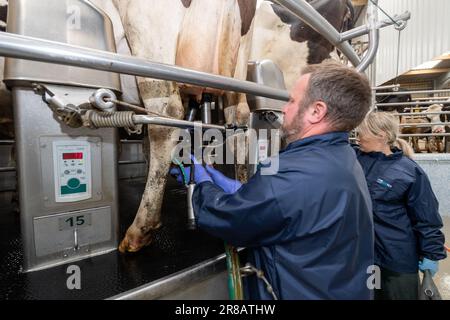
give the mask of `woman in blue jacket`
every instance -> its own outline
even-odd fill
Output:
[[[398,139],[398,122],[395,117],[387,113],[379,112],[371,112],[363,122],[358,129],[359,148],[356,148],[359,161],[364,170],[373,204],[373,212],[375,235],[375,262],[381,271],[381,288],[375,292],[375,299],[417,299],[419,282],[418,269],[422,271],[429,269],[433,275],[438,271],[438,261],[445,258],[444,235],[440,230],[443,225],[438,209],[438,202],[432,190],[428,177],[418,164],[411,159],[413,152],[410,146],[404,140]]]

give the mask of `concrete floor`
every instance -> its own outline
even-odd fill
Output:
[[[440,262],[438,274],[434,278],[436,284],[444,300],[450,300],[450,254],[448,252],[449,258],[446,259]],[[450,216],[445,216],[447,217],[443,217],[444,226],[443,231],[446,238],[446,242],[447,246],[450,246]]]

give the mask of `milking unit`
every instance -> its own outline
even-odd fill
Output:
[[[120,92],[120,76],[100,71],[6,58],[5,81],[13,94],[17,148],[21,226],[24,249],[24,271],[31,271],[114,250],[117,246],[118,209],[117,204],[117,135],[115,129],[91,130],[87,128],[73,128],[60,121],[48,104],[57,109],[85,104],[98,88],[106,88]],[[9,0],[8,32],[31,36],[108,51],[115,52],[114,36],[111,22],[108,17],[86,1],[77,0],[65,1],[41,1]],[[68,21],[71,7],[79,14],[79,22]],[[35,19],[36,15],[51,17],[44,22],[40,19]],[[45,92],[37,92],[36,85],[45,88]]]

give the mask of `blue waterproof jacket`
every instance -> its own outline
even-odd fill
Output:
[[[372,292],[367,288],[368,267],[373,265],[373,226],[371,202],[363,172],[349,143],[347,133],[332,133],[299,140],[289,145],[279,156],[279,171],[274,175],[262,175],[263,168],[273,164],[266,164],[244,185],[234,194],[225,194],[221,188],[210,182],[201,183],[195,189],[193,200],[198,226],[209,233],[235,246],[248,248],[251,264],[263,271],[279,299],[372,299]],[[272,299],[263,282],[252,276],[247,281],[249,299]]]
[[[375,233],[375,263],[380,266],[392,271],[402,273],[417,273],[419,257],[423,257],[433,260],[445,259],[446,255],[444,244],[444,235],[440,230],[443,226],[438,207],[438,202],[432,190],[428,177],[416,162],[403,155],[402,150],[394,149],[392,155],[387,156],[380,152],[364,153],[354,146],[359,160],[365,173],[373,204],[373,210]]]

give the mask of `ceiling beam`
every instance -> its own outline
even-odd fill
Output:
[[[443,55],[439,57],[438,57],[435,59],[433,60],[450,60],[450,54],[446,54],[448,55]]]
[[[450,69],[446,68],[438,68],[434,69],[430,69],[418,70],[413,70],[408,72],[403,75],[405,76],[413,76],[428,75],[433,74],[446,73],[450,71]]]

